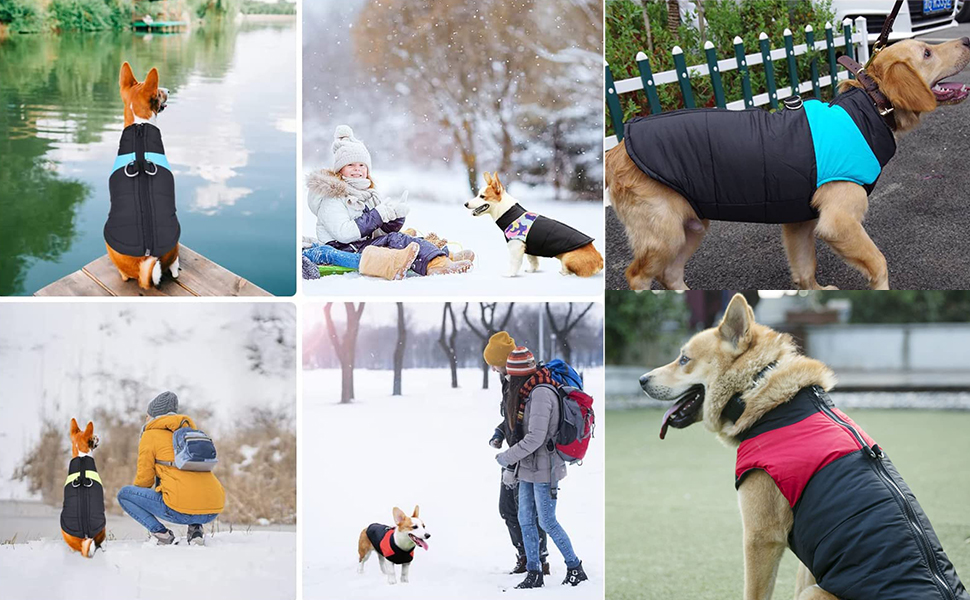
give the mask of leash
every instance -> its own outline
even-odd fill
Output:
[[[896,121],[894,113],[894,108],[890,100],[881,91],[878,84],[866,71],[869,67],[878,53],[882,51],[888,44],[890,34],[903,2],[902,0],[896,0],[893,8],[887,18],[877,39],[867,62],[863,65],[846,55],[840,56],[837,62],[851,72],[862,85],[864,90],[874,103],[880,116],[892,131],[896,130]]]

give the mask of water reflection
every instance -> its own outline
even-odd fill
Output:
[[[121,33],[12,36],[0,44],[0,157],[0,295],[31,293],[103,254],[102,226],[107,212],[107,179],[123,124],[117,80],[121,63],[128,59],[140,80],[151,66],[159,69],[162,85],[170,90],[168,107],[158,118],[176,180],[184,243],[275,294],[293,294],[295,286],[292,252],[295,223],[295,22],[203,28],[179,35],[141,35]]]

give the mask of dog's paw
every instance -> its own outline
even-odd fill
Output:
[[[408,577],[402,576],[400,580],[400,581],[402,584],[409,583],[409,579],[407,578]]]
[[[170,266],[169,268],[171,276],[176,279],[178,278],[180,269],[179,260],[177,257],[174,262]]]
[[[152,281],[155,287],[160,284],[162,276],[162,270],[160,261],[156,261],[152,270]]]
[[[395,578],[393,577],[388,577],[388,579],[387,581],[389,585],[395,585],[397,582]]]

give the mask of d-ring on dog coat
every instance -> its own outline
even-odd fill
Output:
[[[147,123],[137,123],[125,128],[121,137],[118,154],[109,181],[111,207],[104,229],[104,236],[108,245],[118,253],[131,256],[163,256],[178,244],[181,229],[176,215],[174,178],[165,155],[159,128]]]

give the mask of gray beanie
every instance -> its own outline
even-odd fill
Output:
[[[361,163],[367,166],[369,176],[371,169],[371,157],[365,145],[359,140],[354,137],[352,129],[346,125],[340,125],[335,129],[332,151],[334,156],[333,171],[338,172],[345,166],[349,164]]]
[[[178,398],[176,394],[170,391],[165,391],[160,394],[150,402],[148,409],[148,415],[154,418],[169,413],[177,413],[179,405]]]

